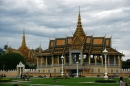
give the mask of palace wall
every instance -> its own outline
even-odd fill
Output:
[[[49,74],[45,68],[46,71],[43,73],[42,69],[41,69],[40,73],[38,69],[24,69],[25,72],[23,73],[28,73],[28,74],[33,76],[36,77],[41,76],[39,75],[44,76],[48,76],[49,77],[51,73],[51,76],[60,76],[61,75],[60,70],[56,70],[60,72],[56,73],[54,73],[53,69],[54,71],[54,67],[52,70],[50,70]],[[19,75],[17,70],[16,69],[14,70],[3,70],[5,71],[1,70],[0,71],[0,75],[5,74],[7,78],[8,77],[17,77]],[[85,72],[87,73],[79,73],[79,75],[87,77],[97,77],[97,75],[100,75],[102,77],[105,75],[102,73],[89,73]],[[123,69],[122,68],[121,73],[118,73],[118,77],[123,76],[123,77],[127,77],[130,76],[130,69]],[[111,76],[115,74],[116,73],[109,73],[108,71],[108,77],[110,75]]]

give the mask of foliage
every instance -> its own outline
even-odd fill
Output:
[[[32,66],[31,66],[27,64],[25,64],[25,69],[36,69],[37,66],[36,65]]]
[[[1,77],[0,82],[10,82],[12,80],[9,78],[2,78]]]
[[[3,68],[6,70],[7,69],[16,69],[17,63],[18,65],[20,61],[24,64],[26,64],[24,57],[17,53],[7,53],[0,56],[0,69],[4,69]]]
[[[8,46],[9,45],[4,45],[4,49],[7,50]]]
[[[130,59],[126,59],[128,60],[121,62],[123,63],[122,68],[125,69],[130,68]]]
[[[113,80],[97,80],[94,82],[103,83],[115,83],[117,81]]]
[[[39,47],[34,50],[37,52],[38,52],[40,48]]]
[[[4,50],[0,48],[0,55],[2,55],[6,52]]]
[[[94,63],[95,62],[93,57],[92,59],[91,57],[91,63]]]

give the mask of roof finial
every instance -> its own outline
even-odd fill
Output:
[[[43,52],[42,51],[41,44],[41,40],[40,42],[39,49],[39,53]]]
[[[105,38],[106,36],[106,32],[104,36]]]
[[[25,36],[25,29],[23,27],[23,36]]]
[[[41,50],[41,40],[40,43],[39,47]]]
[[[111,37],[112,39],[112,35],[111,33]]]
[[[92,36],[94,36],[94,31],[93,34]]]
[[[80,5],[79,7],[79,13],[78,20],[81,20],[80,15]]]
[[[49,40],[50,42],[50,38],[49,36]]]
[[[79,15],[80,13],[80,5],[79,7]]]

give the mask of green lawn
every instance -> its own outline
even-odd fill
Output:
[[[65,86],[105,86],[103,85],[108,86],[120,86],[118,84],[119,78],[114,78],[115,81],[116,79],[116,83],[95,83],[95,80],[101,80],[104,78],[89,78],[91,77],[87,78],[88,77],[84,78],[75,78],[61,79],[57,79],[56,78],[57,82],[55,82],[54,83],[53,78],[31,78],[30,81],[24,80],[26,81],[23,81],[17,78],[16,80],[16,78],[12,78],[12,82],[3,82],[5,83],[1,82],[0,81],[0,86],[13,86],[15,84],[19,84],[21,86],[58,86],[58,85],[62,86],[60,85]],[[126,77],[125,80],[123,81],[126,81]]]

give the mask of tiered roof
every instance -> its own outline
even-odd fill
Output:
[[[123,55],[123,54],[112,48],[111,43],[111,37],[107,38],[105,36],[101,37],[87,36],[84,32],[83,28],[82,27],[80,12],[80,9],[79,12],[77,26],[76,30],[72,37],[60,38],[55,38],[54,40],[50,40],[49,47],[49,48],[45,50],[41,53],[40,52],[39,56],[47,56],[58,55],[65,54],[69,53],[69,50],[83,50],[83,53],[94,54],[102,54],[102,52],[106,46],[106,50],[107,49],[109,53],[107,54],[112,55]]]

